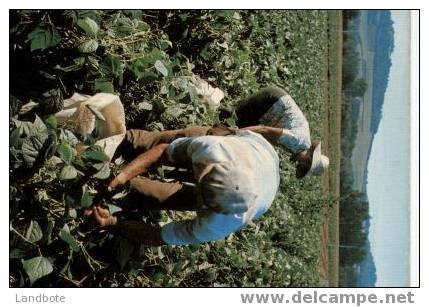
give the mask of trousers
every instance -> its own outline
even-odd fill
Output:
[[[152,210],[167,210],[190,211],[195,211],[200,209],[197,203],[197,198],[193,187],[188,185],[184,185],[181,180],[175,180],[171,182],[165,182],[157,180],[153,180],[143,176],[139,176],[129,181],[135,193],[130,194],[129,200],[134,203],[144,203],[144,208]],[[225,136],[234,133],[235,130],[222,125],[216,125],[212,127],[197,126],[188,127],[183,129],[160,131],[151,131],[132,129],[127,131],[125,138],[116,151],[115,156],[122,155],[125,160],[129,161],[141,153],[161,143],[170,143],[176,139],[182,137],[195,137],[205,135],[210,135]],[[189,175],[187,179],[193,179]]]

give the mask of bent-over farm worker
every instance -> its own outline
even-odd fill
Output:
[[[229,113],[235,112],[237,118],[236,123],[239,128],[252,131],[261,134],[273,145],[279,145],[292,153],[291,160],[296,163],[296,177],[301,178],[314,175],[319,176],[329,167],[329,159],[321,151],[321,141],[311,140],[308,121],[292,97],[279,87],[268,87],[239,102],[235,111],[228,109]],[[192,126],[183,129],[155,132],[134,129],[128,130],[126,136],[117,153],[126,155],[131,154],[137,150],[144,151],[160,143],[169,143],[179,137],[191,137],[210,134],[215,135],[224,135],[230,133],[231,129],[224,127],[212,127]]]
[[[236,123],[238,127],[251,130],[260,133],[266,137],[271,143],[280,145],[292,153],[292,161],[297,161],[296,177],[301,178],[305,176],[320,175],[329,167],[329,159],[321,153],[321,142],[316,140],[312,141],[310,135],[310,131],[308,122],[304,115],[292,97],[284,90],[278,87],[272,86],[262,89],[255,94],[239,102],[237,108],[234,110],[237,118]]]
[[[271,144],[260,135],[251,131],[239,130],[227,136],[215,136],[211,135],[179,138],[168,144],[158,144],[140,155],[125,167],[115,179],[109,184],[109,188],[113,189],[129,181],[132,187],[145,196],[149,196],[157,200],[156,209],[185,210],[195,210],[198,216],[192,220],[173,221],[161,227],[153,226],[141,222],[120,220],[116,217],[109,214],[108,210],[98,207],[94,207],[85,213],[101,226],[112,226],[121,234],[135,241],[148,245],[177,244],[192,244],[223,239],[230,234],[239,230],[251,221],[258,218],[266,212],[273,201],[279,185],[279,159]],[[171,182],[162,182],[143,177],[136,177],[158,162],[168,162],[179,167],[192,169],[196,184],[192,186],[179,181]],[[146,206],[142,201],[141,206]]]

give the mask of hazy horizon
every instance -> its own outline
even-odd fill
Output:
[[[369,213],[371,217],[371,225],[369,229],[369,239],[377,273],[376,286],[409,286],[409,251],[410,247],[409,216],[409,198],[410,136],[410,71],[410,12],[391,10],[394,32],[394,49],[391,55],[392,64],[389,76],[389,80],[385,95],[381,121],[377,134],[375,135],[368,164],[368,176],[367,191],[369,203]]]

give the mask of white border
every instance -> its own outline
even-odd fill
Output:
[[[0,193],[3,199],[0,217],[0,243],[2,247],[0,254],[0,277],[3,302],[6,306],[14,305],[15,293],[29,294],[37,294],[42,292],[46,294],[63,294],[67,296],[67,306],[86,306],[95,304],[103,307],[123,305],[127,304],[148,306],[152,305],[159,306],[170,304],[177,306],[185,305],[190,306],[229,306],[240,305],[239,298],[239,293],[256,293],[260,292],[273,293],[280,293],[294,291],[289,289],[137,289],[77,289],[9,289],[8,274],[8,251],[6,247],[9,239],[7,231],[9,215],[8,211],[9,179],[7,175],[9,170],[8,159],[0,159],[0,172],[1,176]],[[2,37],[2,44],[0,61],[4,70],[0,84],[2,101],[0,105],[4,128],[0,129],[1,151],[7,154],[8,150],[5,140],[9,138],[7,125],[8,103],[8,73],[5,69],[9,66],[8,45],[8,30],[9,26],[8,13],[8,8],[65,8],[70,6],[84,8],[115,8],[119,6],[129,8],[195,8],[279,8],[287,6],[287,8],[335,8],[351,9],[370,8],[418,8],[423,5],[418,1],[394,1],[362,0],[358,2],[346,1],[296,1],[280,2],[276,0],[268,0],[253,2],[217,0],[213,2],[163,0],[165,1],[139,2],[130,0],[108,3],[104,1],[75,1],[71,4],[52,0],[51,1],[15,1],[1,2],[0,32]],[[424,218],[429,216],[427,192],[429,185],[425,171],[429,171],[427,159],[422,159],[421,187],[422,185],[421,206],[422,221],[421,234],[428,234],[428,224]],[[427,236],[422,235],[422,265],[420,285],[424,288],[412,290],[417,296],[418,305],[423,305],[423,300],[429,296],[424,281],[429,274],[428,267],[423,260],[428,258]],[[327,293],[351,292],[356,293],[384,293],[388,291],[395,293],[404,293],[409,289],[395,289],[391,290],[383,289],[318,289]],[[429,131],[427,106],[428,98],[423,90],[421,109],[421,131]],[[418,262],[418,244],[414,241],[411,247],[411,259],[414,264]],[[421,148],[423,157],[427,157],[429,153],[427,149],[428,143],[423,134]],[[422,55],[429,54],[426,42],[422,36]],[[418,76],[415,69],[412,73],[412,85],[417,84]],[[412,186],[413,203],[418,200],[418,191]],[[412,283],[418,282],[418,272],[413,271],[411,277]],[[421,23],[423,33],[427,33],[427,23],[423,17]],[[412,92],[412,104],[418,102],[418,93]],[[427,61],[422,60],[423,72],[428,71]],[[411,171],[414,177],[418,172],[418,168],[413,164]],[[417,210],[411,210],[412,221],[416,221]],[[418,141],[418,134],[412,136],[412,144],[416,145]],[[422,74],[422,84],[428,84],[427,78]],[[416,238],[417,234],[415,226],[412,230],[412,237]],[[419,153],[414,149],[411,154],[415,159]],[[413,108],[412,118],[419,118]],[[312,289],[302,289],[309,294]],[[417,49],[412,49],[414,55]],[[413,183],[418,183],[413,177]],[[417,127],[413,122],[414,129]]]
[[[419,198],[419,155],[419,72],[420,74],[419,65],[419,11],[411,11],[411,63],[410,67],[411,71],[410,89],[411,109],[410,107],[411,131],[410,147],[411,151],[410,158],[411,162],[410,175],[410,260],[410,286],[419,286]]]
[[[273,0],[255,1],[237,0],[233,1],[223,0],[212,1],[190,0],[173,0],[151,1],[144,1],[126,0],[111,2],[100,0],[87,1],[83,0],[76,0],[72,2],[64,2],[53,0],[40,0],[36,2],[32,0],[23,0],[19,1],[4,1],[0,4],[12,9],[26,9],[30,8],[47,9],[61,9],[70,8],[93,9],[119,9],[123,8],[132,9],[226,9],[308,9],[413,9],[421,7],[421,3],[417,0],[399,1],[377,0],[344,1],[340,0],[327,0],[323,1],[317,0],[295,1],[283,1]]]

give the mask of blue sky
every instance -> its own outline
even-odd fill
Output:
[[[367,190],[370,207],[371,225],[369,232],[369,238],[377,272],[377,279],[376,286],[407,286],[409,282],[409,169],[410,162],[409,147],[410,120],[409,59],[409,11],[392,11],[395,47],[392,53],[392,64],[383,107],[383,113],[378,132],[375,136],[368,164],[368,181]]]

